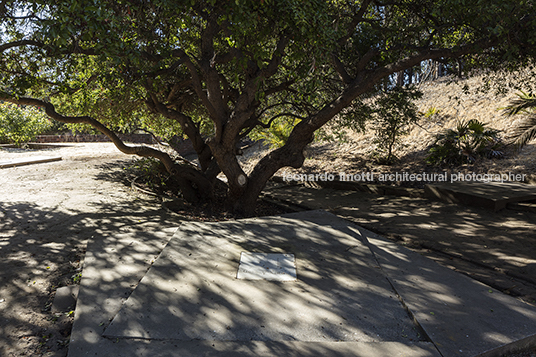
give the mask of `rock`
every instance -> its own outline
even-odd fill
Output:
[[[74,305],[75,307],[79,289],[79,285],[71,285],[69,286],[61,287],[57,289],[55,297],[52,304],[51,311],[53,313],[60,312],[64,312],[74,310]]]

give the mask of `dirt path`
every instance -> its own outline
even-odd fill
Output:
[[[103,165],[130,159],[110,144],[84,143],[58,149],[27,151],[12,149],[0,149],[0,162],[21,157],[45,155],[50,156],[62,156],[63,161],[0,169],[0,356],[65,356],[73,318],[72,313],[54,314],[50,312],[50,305],[57,287],[73,284],[80,270],[87,240],[109,231],[118,231],[136,226],[143,227],[148,221],[161,220],[164,227],[177,226],[177,222],[170,221],[158,203],[130,191],[126,186],[114,181],[114,169],[105,169]]]

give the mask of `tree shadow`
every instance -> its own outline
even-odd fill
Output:
[[[119,294],[117,286],[123,266],[114,262],[114,258],[93,249],[93,254],[100,257],[93,261],[94,281],[86,290],[86,301],[96,302],[116,299],[97,321],[86,320],[99,337],[102,333],[106,338],[88,338],[90,331],[81,332],[74,353],[112,353],[119,356],[138,351],[171,355],[171,351],[212,353],[216,351],[243,355],[264,353],[270,355],[313,355],[319,352],[333,354],[356,347],[351,343],[390,342],[400,343],[400,348],[427,339],[411,319],[424,320],[433,331],[443,328],[448,316],[435,316],[421,309],[413,316],[408,315],[392,287],[387,281],[384,272],[396,283],[413,281],[422,267],[426,273],[421,279],[433,289],[417,287],[402,294],[403,302],[413,310],[415,302],[449,303],[450,322],[475,316],[488,318],[495,309],[497,316],[507,315],[517,322],[535,314],[528,305],[524,310],[497,295],[491,312],[485,304],[472,311],[472,296],[457,291],[458,275],[445,279],[442,275],[406,252],[374,242],[384,252],[374,257],[367,243],[376,236],[339,218],[312,211],[301,213],[299,220],[286,216],[214,223],[189,222],[182,225],[147,273],[133,292],[123,285],[124,295]],[[298,278],[295,282],[237,280],[240,253],[245,251],[263,253],[295,253]],[[498,327],[503,322],[499,316],[494,323],[477,331],[470,331],[473,340],[450,343],[447,348],[472,345],[474,349],[500,346],[513,338]],[[121,257],[133,254],[127,240],[122,241],[116,236],[112,238]],[[525,336],[522,325],[515,329],[514,338]],[[457,334],[464,334],[467,329],[461,325]],[[96,310],[88,305],[85,312]],[[399,267],[402,263],[415,269]]]
[[[47,320],[55,318],[49,312],[52,294],[58,285],[74,284],[71,277],[79,266],[84,251],[87,235],[83,233],[89,217],[83,213],[67,214],[56,209],[44,210],[35,204],[22,202],[12,204],[1,202],[0,208],[0,291],[2,318],[0,329],[3,343],[0,347],[0,355],[10,355],[10,351],[25,346],[33,349],[37,343],[43,349],[61,349],[61,345],[66,345],[70,329],[70,323],[62,318],[47,332]]]
[[[425,199],[396,196],[383,196],[363,192],[343,191],[328,189],[317,190],[312,188],[300,187],[298,188],[280,188],[270,192],[271,197],[313,209],[325,208],[370,230],[391,238],[412,247],[441,252],[448,254],[442,258],[447,266],[452,259],[458,257],[479,266],[486,266],[489,270],[526,281],[536,287],[535,271],[536,255],[536,240],[534,234],[536,230],[536,217],[533,213],[506,209],[496,212],[482,208],[452,204]]]
[[[88,241],[132,231],[152,230],[178,225],[177,217],[171,217],[159,206],[149,200],[135,199],[133,200],[118,200],[111,204],[96,202],[85,202],[90,209],[66,209],[60,205],[52,208],[29,202],[0,202],[0,310],[2,314],[0,355],[7,356],[24,350],[31,354],[37,354],[49,351],[66,354],[72,323],[72,313],[54,314],[50,312],[50,306],[56,290],[60,286],[74,284],[82,263]],[[141,258],[140,262],[146,264],[147,257]],[[130,254],[128,259],[135,255]]]
[[[113,257],[135,254],[126,240],[111,236],[106,238],[116,250],[109,256],[95,245],[87,252],[95,257],[89,269],[92,281],[84,281],[81,299],[88,303],[81,309],[81,320],[72,353],[118,353],[128,354],[124,349],[140,348],[150,341],[147,351],[154,351],[162,341],[170,341],[180,349],[187,349],[194,340],[214,353],[214,343],[230,342],[227,352],[258,351],[263,348],[271,355],[284,352],[315,351],[336,352],[340,349],[351,351],[354,347],[341,343],[389,341],[410,345],[423,340],[423,336],[406,312],[380,270],[369,249],[346,227],[347,222],[337,219],[333,223],[326,219],[321,226],[315,213],[309,213],[311,221],[286,217],[271,217],[214,223],[189,222],[182,225],[131,295],[128,286],[116,287],[135,279],[122,276],[119,271],[126,268]],[[241,251],[258,252],[282,252],[295,254],[299,279],[294,282],[236,280]],[[108,309],[94,308],[101,301],[108,301]],[[94,316],[97,309],[102,314],[96,321]],[[103,333],[108,337],[104,340],[97,337]],[[89,329],[96,330],[92,338]]]

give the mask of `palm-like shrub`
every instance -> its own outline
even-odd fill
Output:
[[[509,106],[504,109],[507,116],[521,115],[525,115],[519,124],[512,131],[509,136],[511,142],[518,150],[527,144],[532,140],[536,138],[536,96],[522,92],[516,95],[519,97],[511,101]]]
[[[496,157],[500,157],[504,154],[500,149],[502,145],[501,141],[498,135],[499,131],[495,129],[489,128],[484,124],[475,119],[464,122],[458,121],[455,129],[449,129],[442,133],[438,134],[426,160],[428,164],[439,165],[447,165],[452,166],[475,162],[478,157],[486,157],[491,158]]]

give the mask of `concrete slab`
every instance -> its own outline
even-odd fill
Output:
[[[79,356],[148,357],[197,357],[201,356],[208,357],[272,357],[276,356],[293,357],[316,357],[320,356],[339,357],[442,357],[432,343],[422,342],[407,344],[396,342],[369,343],[363,342],[311,342],[289,341],[251,341],[243,342],[194,340],[190,341],[122,339],[105,339],[99,344],[99,348]]]
[[[160,233],[124,234],[96,241],[88,248],[69,356],[286,356],[440,356],[468,356],[494,357],[513,350],[518,346],[532,346],[536,341],[536,313],[534,308],[428,260],[383,238],[323,211],[309,211],[277,217],[218,223],[186,223],[174,236],[131,295],[132,290],[144,273],[150,258],[167,239]],[[298,280],[293,282],[236,280],[240,254],[240,252],[295,254]],[[413,316],[425,330],[420,337],[412,321]],[[410,315],[403,309],[392,288],[401,298]],[[422,341],[427,334],[433,343]]]
[[[357,228],[364,239],[367,239],[380,264],[408,308],[444,357],[451,356],[481,356],[501,356],[503,351],[514,350],[518,346],[536,345],[536,308],[524,303],[465,276],[457,273],[371,232],[361,228]]]
[[[427,185],[425,187],[425,196],[432,199],[437,199],[451,203],[458,203],[487,208],[496,211],[504,208],[510,203],[536,200],[536,186],[524,184],[507,183],[489,182],[491,183],[469,182],[455,182],[451,183],[442,183]]]
[[[399,342],[405,346],[421,339],[419,333],[380,269],[368,247],[347,228],[348,222],[322,211],[217,223],[202,223],[192,222],[182,225],[105,331],[104,336],[113,339],[135,338],[139,339],[187,341],[193,340],[246,342],[251,341],[303,341],[320,343],[345,341],[370,343],[382,341]],[[296,282],[286,282],[262,280],[252,281],[236,279],[240,256],[243,251],[261,253],[282,253],[295,255],[298,278]]]
[[[58,161],[62,159],[61,157],[43,156],[32,156],[34,157],[21,158],[8,161],[6,161],[0,162],[0,168],[5,168],[32,164],[43,163],[49,162]]]
[[[132,229],[122,228],[114,235],[100,234],[97,228],[95,236],[88,244],[78,298],[75,313],[75,317],[69,345],[69,357],[73,357],[93,355],[110,356],[116,355],[107,353],[110,345],[115,346],[112,341],[106,339],[101,336],[107,324],[119,310],[123,302],[130,294],[176,230],[176,228],[164,229],[157,227],[141,230],[132,227]]]

